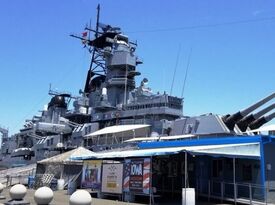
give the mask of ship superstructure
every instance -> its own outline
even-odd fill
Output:
[[[110,125],[125,124],[150,124],[153,130],[163,134],[163,129],[162,120],[173,120],[182,117],[182,112],[183,102],[182,98],[171,96],[167,94],[155,94],[147,87],[148,79],[144,78],[137,87],[135,77],[141,74],[137,70],[137,66],[142,63],[137,56],[135,52],[137,48],[137,44],[130,41],[128,37],[122,33],[120,28],[102,24],[97,21],[96,29],[86,28],[86,32],[83,33],[83,37],[72,35],[74,37],[80,38],[91,53],[91,65],[87,75],[87,78],[84,90],[84,95],[88,97],[91,116],[91,122],[95,123],[99,123],[99,129]],[[94,32],[94,38],[89,40],[87,32]]]

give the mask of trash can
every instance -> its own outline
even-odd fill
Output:
[[[28,188],[33,188],[35,181],[35,177],[33,176],[28,176]]]
[[[65,183],[64,179],[60,179],[58,180],[57,181],[57,190],[63,190],[64,188]]]
[[[195,205],[195,189],[193,188],[182,188],[182,205]]]
[[[76,190],[76,182],[74,181],[69,180],[68,185],[67,194],[69,195],[73,194]]]

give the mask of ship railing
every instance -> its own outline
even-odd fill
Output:
[[[0,175],[0,183],[7,187],[12,186],[16,184],[22,184],[27,185],[29,182],[29,178],[30,176],[34,176],[36,172],[36,166],[35,168],[29,169],[24,170],[13,173],[8,173],[5,175]]]
[[[236,182],[236,183],[228,181],[214,180],[209,180],[197,178],[196,183],[195,190],[196,196],[207,197],[209,202],[211,199],[220,200],[222,204],[225,201],[232,202],[235,204],[239,203],[246,204],[250,204],[275,205],[275,186],[271,186],[268,182],[266,185],[251,183],[246,183]]]

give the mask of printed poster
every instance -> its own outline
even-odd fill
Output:
[[[99,190],[101,186],[101,171],[102,161],[100,160],[86,160],[88,161],[84,161],[83,166],[82,175],[82,179],[81,184],[82,188],[89,188]]]
[[[150,194],[150,188],[151,162],[150,158],[145,158],[141,159],[129,159],[125,160],[124,179],[123,188],[125,192],[141,193],[146,194]]]
[[[103,164],[102,169],[102,187],[101,191],[104,193],[111,193],[118,194],[122,194],[123,173],[123,164],[121,163],[114,163],[110,164]]]

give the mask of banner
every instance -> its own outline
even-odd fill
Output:
[[[101,186],[101,169],[102,161],[100,160],[86,160],[88,161],[84,161],[83,165],[82,176],[81,187],[84,188],[88,188],[95,189],[99,190]]]
[[[122,194],[122,190],[123,172],[123,164],[121,163],[113,163],[111,164],[103,164],[102,169],[102,187],[101,191],[107,193]]]
[[[124,179],[123,188],[125,192],[134,192],[139,193],[150,194],[150,184],[151,166],[151,162],[150,158],[145,158],[143,159],[127,159],[125,160]]]

